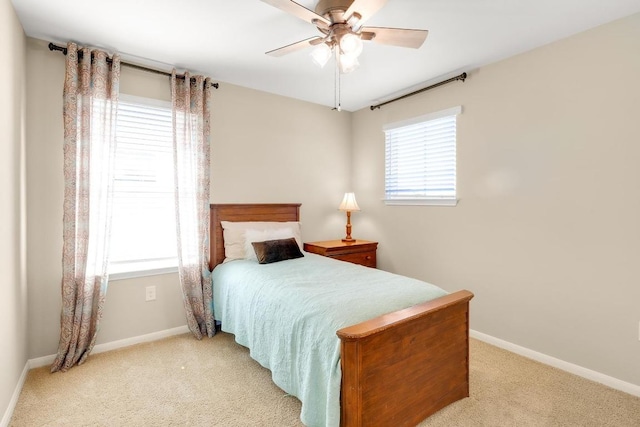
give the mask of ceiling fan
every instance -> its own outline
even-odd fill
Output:
[[[291,53],[310,46],[316,46],[311,55],[315,63],[323,67],[335,52],[337,63],[341,72],[346,73],[353,71],[359,65],[357,59],[362,51],[362,41],[372,41],[377,43],[418,49],[422,46],[428,34],[428,30],[362,26],[366,21],[386,4],[387,0],[319,0],[313,11],[291,0],[262,0],[262,1],[308,22],[316,26],[322,35],[306,39],[265,53],[277,57]]]

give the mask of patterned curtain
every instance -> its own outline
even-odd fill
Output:
[[[209,269],[209,219],[210,109],[211,87],[210,79],[202,76],[191,77],[186,72],[184,78],[178,78],[174,69],[171,79],[171,89],[173,110],[175,193],[179,273],[188,325],[193,334],[199,339],[206,335],[210,337],[215,334],[213,315],[213,299],[211,277]]]
[[[119,86],[120,60],[117,54],[110,61],[106,52],[84,48],[79,52],[76,43],[69,43],[67,49],[65,78],[63,95],[64,141],[64,173],[63,260],[61,332],[57,356],[51,368],[52,373],[59,370],[65,371],[77,363],[82,364],[93,348],[104,303],[108,280],[107,268],[112,200],[113,169],[115,154],[115,128]]]

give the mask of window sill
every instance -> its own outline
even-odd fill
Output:
[[[157,275],[174,273],[178,273],[178,266],[173,262],[166,262],[151,261],[147,262],[126,263],[111,265],[109,269],[109,280],[114,281]]]
[[[457,205],[458,199],[383,199],[385,205],[398,206],[443,206],[454,207]]]

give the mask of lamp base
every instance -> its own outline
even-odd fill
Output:
[[[356,241],[357,240],[352,238],[351,233],[352,228],[350,220],[351,213],[350,211],[346,211],[347,218],[346,231],[346,237],[342,239],[342,242],[348,243],[352,243]]]

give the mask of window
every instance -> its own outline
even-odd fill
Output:
[[[385,204],[400,205],[416,204],[423,205],[442,205],[455,206],[457,202],[456,195],[456,116],[462,112],[460,106],[384,126],[385,138]]]
[[[172,135],[172,112],[171,103],[129,96],[120,95],[116,128],[117,145],[115,163],[114,201],[113,205],[109,273],[113,279],[177,271],[177,252],[174,201],[174,177]]]

